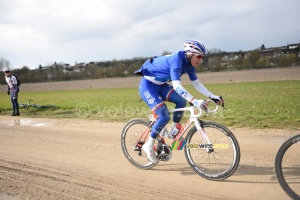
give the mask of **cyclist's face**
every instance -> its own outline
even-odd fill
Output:
[[[5,76],[9,76],[10,74],[10,72],[8,71],[3,72],[5,73]]]
[[[203,60],[203,56],[201,55],[192,55],[191,60],[191,65],[194,67],[200,66],[198,65],[201,64],[203,62],[202,58]]]

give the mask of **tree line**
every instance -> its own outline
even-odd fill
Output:
[[[56,62],[49,66],[40,66],[35,69],[30,69],[29,67],[25,66],[19,69],[14,69],[12,74],[16,74],[22,83],[39,82],[64,81],[73,80],[94,79],[105,78],[134,76],[134,71],[140,68],[143,63],[151,57],[139,57],[130,59],[117,60],[83,63],[78,63],[73,66],[63,63],[56,63]],[[210,49],[205,57],[204,56],[203,62],[200,67],[196,68],[197,72],[214,71],[239,70],[268,68],[289,66],[294,65],[299,65],[299,44],[294,44],[281,47],[266,49],[264,45],[257,49],[252,51],[224,52],[218,49]],[[0,68],[9,67],[10,63],[8,59],[0,58]],[[0,83],[5,85],[5,80],[1,78]],[[170,54],[171,52],[164,51],[162,55]]]

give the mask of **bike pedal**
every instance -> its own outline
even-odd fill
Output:
[[[135,151],[141,151],[141,148],[137,146],[136,146],[132,149]]]

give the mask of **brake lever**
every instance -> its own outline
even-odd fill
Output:
[[[220,105],[224,108],[222,109],[225,109],[224,101],[221,95],[220,98],[222,100],[222,104]]]

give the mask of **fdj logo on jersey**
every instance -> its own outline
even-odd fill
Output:
[[[175,90],[178,94],[184,98],[188,97],[187,96],[187,92],[182,91],[178,86]]]
[[[153,104],[155,100],[155,97],[154,99],[148,91],[147,90],[144,94],[145,98],[146,96],[147,101],[149,104]]]

